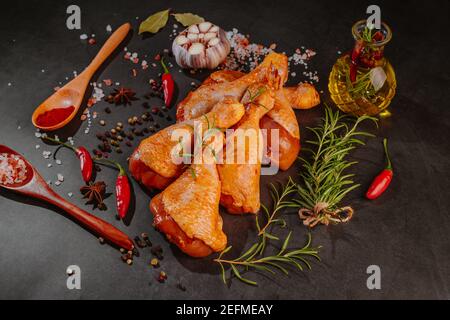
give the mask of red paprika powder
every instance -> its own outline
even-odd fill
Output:
[[[42,127],[50,127],[56,125],[60,123],[69,117],[73,112],[75,108],[74,106],[68,106],[70,107],[55,108],[45,112],[39,115],[36,119],[36,124]]]

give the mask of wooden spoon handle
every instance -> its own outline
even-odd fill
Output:
[[[116,30],[109,38],[104,44],[100,50],[90,64],[85,70],[86,74],[92,75],[109,56],[119,45],[123,41],[127,35],[131,27],[130,23],[125,23]]]
[[[119,246],[121,248],[128,250],[132,250],[134,246],[132,240],[124,233],[112,225],[105,221],[79,208],[73,204],[67,201],[54,192],[50,192],[46,200],[62,209],[83,225],[100,236]]]

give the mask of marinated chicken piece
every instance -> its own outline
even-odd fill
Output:
[[[286,97],[289,101],[292,108],[297,109],[309,109],[316,106],[320,103],[320,98],[319,94],[313,85],[306,83],[301,83],[295,87],[287,87],[283,88]]]
[[[189,93],[187,97],[177,106],[177,120],[180,121],[196,118],[206,113],[219,101],[225,96],[230,96],[240,100],[248,87],[253,84],[258,83],[263,83],[272,88],[276,89],[281,88],[287,79],[288,67],[287,58],[284,54],[270,53],[265,58],[259,66],[249,73],[231,82],[222,82],[209,86],[203,86]]]
[[[320,102],[320,98],[319,94],[313,85],[306,83],[300,83],[296,86],[292,87],[284,87],[281,89],[284,93],[289,102],[290,107],[294,109],[308,109],[317,106]],[[239,79],[246,74],[240,71],[226,70],[220,70],[210,74],[210,75],[202,84],[202,86],[209,85],[226,82],[230,82]]]
[[[177,178],[183,172],[184,164],[173,160],[179,157],[180,150],[191,150],[193,145],[194,121],[201,124],[203,129],[207,129],[210,125],[222,129],[228,128],[235,124],[241,119],[245,112],[244,106],[232,97],[225,97],[221,102],[217,103],[211,111],[197,119],[174,124],[143,140],[131,156],[129,163],[129,169],[132,175],[136,180],[149,189],[163,189]],[[177,140],[171,138],[178,132],[188,133]]]
[[[274,107],[260,120],[260,128],[267,130],[266,142],[267,144],[268,155],[272,162],[272,164],[278,165],[281,170],[287,170],[296,160],[300,150],[300,132],[297,118],[286,97],[283,90],[278,90],[275,94],[275,100]],[[274,129],[278,129],[279,142],[278,145],[278,150],[272,147],[272,135],[271,131]]]
[[[274,108],[267,113],[262,119],[260,123],[260,128],[267,130],[266,142],[272,164],[278,165],[281,170],[286,170],[296,161],[300,148],[300,132],[297,119],[291,105],[292,101],[305,107],[307,104],[311,104],[310,93],[314,93],[318,95],[314,87],[308,84],[299,83],[298,87],[292,88],[283,88],[276,92]],[[239,71],[222,70],[212,73],[201,85],[212,85],[217,83],[233,81],[243,76],[245,74]],[[271,129],[279,129],[279,142],[278,152],[272,152],[271,139]],[[298,95],[306,92],[304,99]],[[308,89],[309,87],[312,87],[312,90]],[[286,95],[289,95],[289,100]]]
[[[199,164],[194,163],[177,179],[163,191],[151,200],[150,209],[154,216],[154,224],[156,228],[165,234],[168,240],[176,245],[184,252],[193,257],[204,257],[214,252],[222,251],[226,246],[227,238],[222,229],[223,222],[219,212],[219,205],[221,190],[221,183],[219,179],[215,156],[223,149],[223,134],[219,132],[214,138],[203,150],[203,162]],[[217,138],[220,133],[221,139]]]
[[[229,213],[237,214],[242,213],[257,213],[260,208],[260,180],[261,162],[263,147],[263,141],[259,126],[261,118],[274,107],[274,94],[272,90],[264,86],[256,85],[250,86],[242,101],[247,107],[246,113],[238,124],[232,129],[236,129],[232,135],[227,137],[227,141],[225,147],[225,158],[224,163],[218,165],[219,176],[222,183],[222,193],[220,201],[221,205],[227,209]],[[238,136],[242,137],[242,133],[244,133],[245,140],[239,141]]]
[[[267,156],[271,159],[272,165],[277,165],[282,170],[287,170],[295,161],[300,151],[300,139],[295,138],[291,135],[278,123],[266,115],[261,119],[260,124],[260,129],[266,129],[267,131],[266,139],[268,155]],[[278,150],[272,148],[271,141],[272,137],[273,129],[278,129]]]

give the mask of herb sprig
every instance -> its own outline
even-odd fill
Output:
[[[315,134],[316,140],[307,141],[314,149],[303,149],[310,153],[312,160],[309,161],[302,157],[298,158],[303,162],[303,171],[300,175],[303,182],[297,185],[297,191],[298,197],[293,200],[296,206],[300,208],[299,214],[305,225],[313,227],[319,223],[327,225],[331,222],[336,223],[348,221],[352,216],[353,210],[350,206],[340,207],[340,203],[347,194],[359,186],[351,178],[355,175],[346,173],[346,169],[357,163],[356,161],[347,161],[346,156],[358,145],[365,145],[359,137],[365,136],[372,137],[372,134],[357,130],[358,126],[365,120],[371,120],[376,123],[377,119],[369,116],[362,116],[348,124],[348,116],[342,114],[338,111],[334,112],[327,106],[325,112],[325,118],[320,126],[308,129]]]
[[[370,72],[362,72],[361,70],[357,70],[356,79],[354,82],[351,81],[350,76],[350,67],[348,63],[343,61],[338,61],[340,67],[338,68],[340,77],[342,77],[345,79],[347,91],[353,99],[357,99],[364,98],[370,100],[376,97],[376,92],[371,80],[370,76]]]
[[[309,233],[307,242],[301,249],[288,249],[290,242],[292,232],[285,238],[281,247],[277,253],[273,255],[264,255],[269,240],[279,241],[281,239],[270,231],[274,225],[286,226],[285,220],[277,217],[281,210],[295,205],[287,198],[296,191],[296,185],[290,178],[287,184],[279,189],[275,185],[271,184],[271,194],[273,201],[273,208],[271,212],[264,206],[262,206],[263,211],[267,220],[265,224],[261,226],[260,219],[256,216],[256,225],[258,233],[258,241],[253,244],[250,248],[237,258],[233,259],[224,259],[223,256],[232,249],[231,245],[221,252],[218,258],[213,260],[220,265],[223,282],[227,283],[225,265],[229,265],[231,269],[231,274],[244,283],[251,285],[257,285],[257,282],[244,277],[241,273],[251,270],[267,272],[274,275],[276,269],[288,275],[288,266],[304,271],[304,266],[311,270],[311,265],[307,259],[313,257],[320,261],[319,252],[320,247],[314,248],[311,244],[311,236]]]

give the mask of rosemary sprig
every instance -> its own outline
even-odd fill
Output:
[[[373,37],[372,31],[373,29],[368,27],[367,24],[362,31],[361,36],[362,40],[367,43],[372,43]]]
[[[275,185],[271,184],[271,194],[273,201],[273,208],[271,213],[265,206],[262,206],[264,212],[267,219],[266,223],[262,227],[259,220],[256,216],[256,225],[258,232],[258,240],[245,252],[237,258],[233,259],[223,259],[224,255],[232,249],[231,245],[222,251],[218,258],[214,259],[220,266],[224,283],[226,283],[226,273],[224,265],[229,265],[231,269],[231,274],[243,282],[252,285],[257,285],[257,282],[243,277],[242,273],[250,270],[265,271],[274,274],[276,269],[288,275],[287,266],[292,266],[302,271],[304,270],[303,264],[309,269],[312,267],[306,257],[313,257],[320,260],[318,253],[319,247],[315,248],[311,246],[311,236],[309,233],[307,244],[300,249],[288,249],[291,237],[291,231],[284,240],[280,250],[274,255],[270,255],[264,256],[269,239],[279,241],[279,237],[267,231],[276,225],[286,226],[284,219],[276,218],[282,209],[296,205],[287,199],[290,195],[296,191],[296,185],[290,178],[288,183],[279,190]]]
[[[343,61],[338,60],[340,65],[339,70],[339,76],[345,78],[345,80],[347,91],[353,99],[357,99],[364,98],[370,100],[376,97],[376,92],[370,78],[370,72],[362,72],[361,70],[357,70],[356,80],[353,83],[350,78],[350,67],[348,63]]]
[[[257,285],[257,282],[243,277],[239,267],[243,267],[244,272],[250,269],[268,272],[275,275],[274,269],[277,269],[287,275],[289,273],[286,267],[288,265],[295,267],[302,271],[304,270],[302,263],[309,269],[311,269],[311,265],[305,257],[307,256],[317,258],[320,262],[320,258],[318,254],[318,248],[313,248],[311,245],[311,234],[308,234],[308,241],[301,249],[287,250],[292,233],[291,231],[285,239],[281,248],[276,255],[261,257],[259,259],[259,254],[262,242],[257,242],[248,250],[238,258],[231,260],[222,259],[222,256],[230,250],[231,246],[222,251],[217,259],[213,260],[220,265],[222,273],[222,279],[225,284],[226,282],[226,274],[224,264],[230,265],[232,273],[240,280],[245,283],[252,285]]]
[[[361,116],[349,124],[347,120],[348,116],[342,115],[339,111],[333,112],[330,108],[325,107],[325,117],[321,125],[314,128],[307,128],[316,135],[316,140],[306,141],[315,149],[306,149],[312,157],[311,163],[302,157],[298,158],[302,161],[304,170],[300,175],[303,182],[297,185],[297,191],[298,197],[293,200],[296,206],[300,208],[299,215],[304,220],[304,224],[313,227],[318,223],[327,224],[331,222],[335,223],[347,221],[351,218],[354,210],[350,207],[340,207],[340,203],[346,194],[360,186],[351,179],[355,175],[344,172],[357,161],[350,162],[344,158],[358,145],[364,145],[363,141],[358,138],[364,136],[372,137],[372,134],[357,130],[360,123],[366,120],[371,120],[376,123],[377,119],[369,116]]]
[[[267,110],[268,110],[268,108],[262,104],[256,101],[257,98],[266,91],[266,87],[259,87],[257,91],[253,94],[252,93],[248,87],[247,89],[247,93],[248,91],[249,97],[248,104],[253,104],[257,106],[261,107]]]

